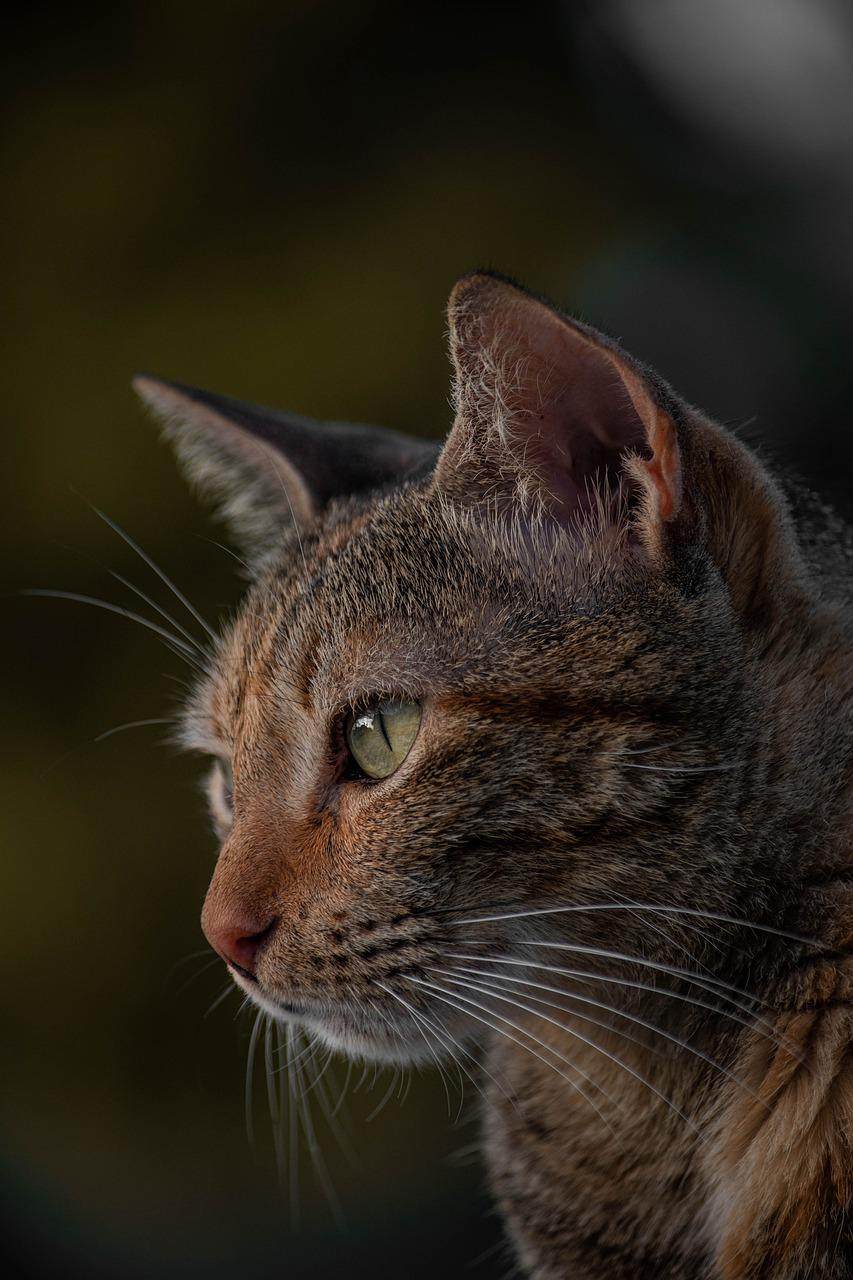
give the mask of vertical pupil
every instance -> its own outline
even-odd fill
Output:
[[[360,770],[369,777],[377,779],[390,776],[405,758],[417,734],[421,716],[419,704],[410,700],[385,698],[377,701],[363,710],[352,712],[344,727],[345,737],[352,758]]]
[[[393,752],[393,748],[387,729],[384,716],[380,707],[377,712],[377,716],[378,724],[385,742],[390,752]]]

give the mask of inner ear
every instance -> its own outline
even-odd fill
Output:
[[[559,511],[585,515],[604,491],[614,495],[625,486],[625,461],[627,454],[646,460],[651,456],[645,425],[616,366],[607,356],[590,344],[578,332],[563,324],[544,327],[540,347],[534,347],[515,361],[516,384],[508,386],[504,394],[514,406],[509,425],[527,465],[535,469]],[[520,341],[518,334],[511,334],[509,344]]]
[[[456,373],[456,422],[437,469],[436,485],[461,497],[500,497],[541,501],[558,520],[569,525],[582,522],[611,498],[624,503],[646,527],[675,518],[681,501],[680,461],[674,424],[642,369],[608,340],[502,278],[481,273],[461,280],[451,296],[449,307],[451,347]]]

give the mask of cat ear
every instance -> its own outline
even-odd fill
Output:
[[[390,430],[354,424],[317,422],[147,375],[137,375],[132,385],[148,406],[165,422],[165,430],[190,476],[202,493],[215,501],[244,549],[255,559],[273,549],[280,540],[282,528],[294,522],[300,528],[312,520],[333,499],[357,494],[426,470],[434,463],[439,447],[433,442],[414,439]]]
[[[478,272],[457,282],[448,306],[451,352],[455,369],[456,421],[436,467],[435,487],[461,500],[511,502],[544,506],[561,523],[578,528],[616,507],[628,513],[633,528],[650,550],[659,547],[661,526],[678,518],[682,503],[681,461],[675,426],[667,405],[668,391],[654,384],[635,362],[602,335],[570,319],[501,276]]]

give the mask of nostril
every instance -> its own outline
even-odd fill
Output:
[[[269,938],[274,930],[277,921],[274,917],[262,929],[252,933],[246,931],[245,924],[241,926],[228,925],[211,931],[210,940],[215,949],[231,967],[245,977],[254,980],[258,954],[265,941]]]

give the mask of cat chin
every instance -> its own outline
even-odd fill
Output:
[[[251,985],[232,971],[232,975],[237,985],[248,994],[256,1005],[281,1023],[295,1024],[312,1033],[328,1047],[348,1057],[392,1065],[418,1065],[435,1061],[435,1052],[430,1052],[424,1041],[405,1039],[401,1036],[391,1035],[381,1023],[375,1030],[366,1025],[368,1020],[348,1014],[329,1011],[319,1015],[305,1012],[282,1001],[278,1001],[260,991],[255,984]]]
[[[330,1048],[347,1057],[360,1061],[368,1060],[382,1064],[400,1066],[435,1063],[435,1055],[430,1054],[423,1043],[409,1042],[389,1038],[386,1033],[374,1036],[355,1030],[338,1019],[321,1020],[303,1019],[302,1023]]]
[[[385,1025],[372,1026],[369,1019],[355,1014],[331,1012],[320,1016],[309,1016],[290,1013],[280,1009],[278,1015],[282,1020],[296,1022],[332,1050],[352,1059],[390,1065],[418,1065],[435,1061],[435,1054],[430,1054],[423,1041],[410,1040],[401,1035],[390,1033]]]

